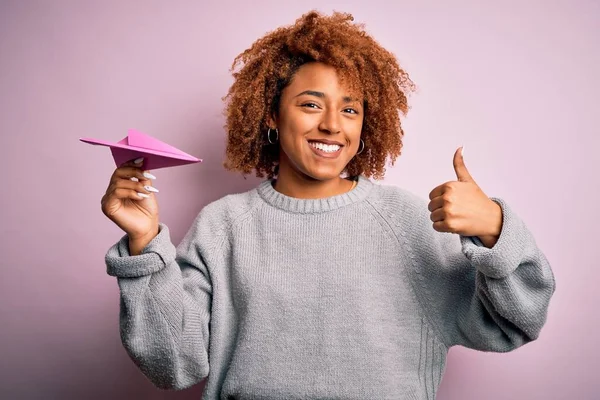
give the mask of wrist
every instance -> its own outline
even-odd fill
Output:
[[[146,234],[138,237],[129,236],[129,245],[130,255],[139,255],[146,246],[158,235],[159,231],[159,227],[157,226]]]
[[[477,237],[479,238],[479,239],[486,248],[492,248],[497,242],[499,238],[499,236],[487,236],[481,235]]]
[[[503,221],[503,215],[501,206],[499,204],[492,200],[490,215],[490,221],[487,225],[491,229],[484,235],[479,235],[478,237],[484,246],[488,248],[492,248],[498,240],[502,229]]]

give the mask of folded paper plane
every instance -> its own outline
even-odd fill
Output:
[[[188,164],[202,162],[202,160],[188,154],[155,138],[132,129],[128,131],[128,136],[116,143],[90,138],[80,138],[80,141],[94,145],[109,146],[115,162],[118,168],[124,163],[140,157],[144,157],[144,162],[142,168],[146,170],[151,170]]]

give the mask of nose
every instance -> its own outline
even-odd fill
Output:
[[[334,109],[328,109],[324,114],[323,112],[323,117],[319,125],[319,130],[326,132],[330,134],[336,134],[341,132],[340,122],[339,120],[340,116],[338,112]]]

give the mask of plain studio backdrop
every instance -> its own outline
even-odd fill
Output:
[[[160,392],[140,373],[121,346],[118,328],[119,300],[117,281],[105,273],[104,252],[124,234],[100,211],[100,201],[115,167],[108,149],[79,143],[80,136],[119,141],[130,127],[141,130],[202,159],[204,163],[155,171],[162,221],[168,224],[177,245],[202,207],[226,194],[253,188],[260,180],[226,172],[222,165],[225,144],[221,101],[232,81],[229,71],[233,59],[267,31],[292,23],[309,9],[348,11],[384,46],[394,53],[419,88],[411,97],[402,157],[388,171],[384,183],[401,186],[425,198],[433,187],[455,178],[451,159],[458,146],[465,145],[466,166],[487,195],[505,198],[526,223],[554,268],[558,286],[540,340],[508,354],[481,353],[461,348],[452,348],[438,399],[597,399],[600,394],[600,350],[596,343],[600,326],[598,250],[599,146],[597,123],[600,87],[600,4],[595,1],[458,1],[234,1],[13,1],[0,1],[0,141],[2,181],[0,216],[1,275],[0,282],[1,338],[0,397],[7,399],[198,399],[203,386],[180,392]]]

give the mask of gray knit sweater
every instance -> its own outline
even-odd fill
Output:
[[[493,198],[503,210],[503,224],[500,237],[493,249],[484,248],[478,239],[433,231],[426,201],[401,188],[375,184],[362,176],[351,192],[328,198],[312,200],[290,198],[274,190],[268,179],[249,192],[227,196],[203,208],[177,249],[171,242],[168,227],[161,223],[159,235],[137,256],[129,256],[127,235],[109,249],[106,258],[108,274],[118,277],[121,296],[120,319],[121,337],[128,354],[151,381],[160,388],[186,388],[208,377],[203,399],[433,399],[441,380],[449,347],[459,345],[486,351],[507,352],[537,338],[546,319],[548,304],[556,286],[550,266],[521,219],[501,199]]]

